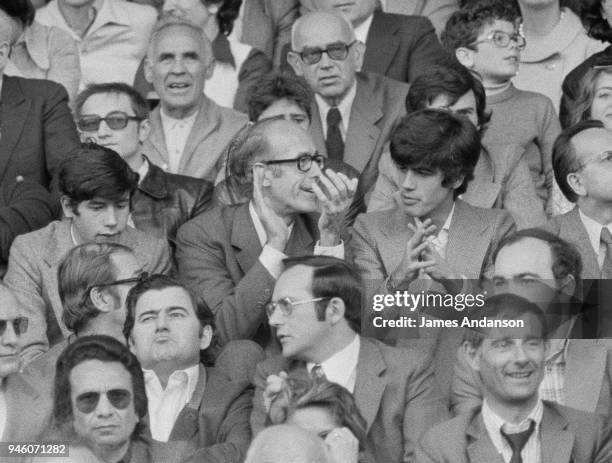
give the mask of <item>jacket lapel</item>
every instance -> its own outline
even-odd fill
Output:
[[[236,257],[243,273],[246,274],[253,266],[256,262],[261,252],[262,248],[254,225],[249,212],[249,203],[244,203],[236,208],[232,225],[231,226],[231,234],[230,241],[233,247],[237,250]]]
[[[210,386],[207,383],[207,373],[203,366],[200,364],[197,384],[191,399],[179,414],[169,437],[169,441],[182,441],[191,439],[198,431],[199,427],[199,410],[206,394],[209,396],[208,390]]]
[[[14,153],[14,150],[23,132],[27,125],[26,122],[31,105],[31,101],[25,98],[22,92],[17,79],[9,76],[4,76],[2,84],[1,100],[0,133],[0,179],[4,179],[4,174],[11,159]]]
[[[213,106],[208,98],[202,95],[202,99],[198,110],[198,114],[188,137],[180,160],[178,172],[190,172],[187,168],[196,152],[199,145],[210,136],[210,134],[218,129],[219,124],[219,120]]]
[[[145,155],[145,160],[148,164],[148,172],[139,184],[138,189],[144,193],[158,200],[162,200],[168,196],[168,193],[166,177],[163,171],[156,165],[150,162],[148,158]]]
[[[566,430],[569,423],[555,409],[545,403],[541,427],[541,438],[542,462],[568,463],[570,462],[572,450],[574,442],[574,434]]]
[[[315,144],[317,150],[321,155],[327,156],[324,134],[323,128],[318,106],[315,99],[313,97],[313,102],[311,106],[312,121],[309,130]]]
[[[478,412],[469,424],[466,433],[468,437],[467,451],[469,463],[503,463],[503,459],[496,449],[488,434],[482,418],[482,414]]]
[[[151,159],[152,163],[160,165],[169,165],[169,159],[160,113],[160,105],[150,113],[151,129],[149,137],[145,142],[143,150],[147,156]]]
[[[32,406],[38,401],[40,394],[37,388],[28,382],[24,376],[17,374],[9,376],[6,380],[6,386],[5,393],[7,409],[6,423],[11,423],[10,427],[6,426],[3,435],[0,435],[1,441],[22,441],[32,433],[31,426],[35,423],[40,423],[45,418],[40,414],[49,407]],[[44,429],[42,425],[39,429]]]
[[[583,259],[583,278],[599,278],[600,272],[597,256],[592,246],[582,220],[580,219],[578,207],[574,207],[566,216],[566,220],[564,226],[564,230],[561,231],[562,238],[567,238],[577,246]]]
[[[468,184],[467,191],[460,197],[465,201],[473,206],[487,208],[492,208],[496,206],[500,195],[501,185],[501,179],[496,178],[494,164],[491,160],[490,156],[486,150],[481,150],[479,159],[474,171],[474,178]]]
[[[293,229],[285,249],[285,254],[289,256],[300,256],[308,254],[311,254],[315,243],[313,237],[307,228],[304,218],[300,215],[295,218]]]
[[[357,366],[355,388],[354,394],[356,402],[361,412],[367,423],[367,431],[369,431],[378,413],[382,396],[387,383],[387,379],[383,375],[386,369],[386,364],[377,346],[365,338],[361,338],[361,344]]]
[[[366,49],[364,59],[364,66],[368,69],[376,69],[378,73],[384,75],[393,61],[400,43],[400,39],[397,35],[397,23],[393,21],[393,17],[385,14],[378,9],[374,14],[372,21],[366,40]]]
[[[410,220],[406,214],[402,211],[400,205],[396,207],[388,218],[388,223],[381,229],[386,238],[379,240],[379,246],[381,259],[387,274],[390,274],[392,270],[396,268],[403,256],[403,250],[408,240],[413,235],[408,226]]]
[[[566,406],[594,413],[599,399],[606,365],[607,349],[593,340],[583,339],[570,339],[567,353],[565,383]],[[589,378],[588,382],[583,380]]]

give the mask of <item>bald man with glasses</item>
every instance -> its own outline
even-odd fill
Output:
[[[282,270],[282,261],[286,256],[323,253],[344,258],[343,222],[357,187],[357,180],[325,168],[326,158],[318,153],[310,136],[297,124],[283,120],[266,120],[256,124],[241,137],[230,161],[233,170],[244,182],[252,184],[252,201],[237,205],[217,207],[197,217],[181,227],[177,236],[176,258],[181,279],[195,294],[202,297],[215,314],[217,331],[222,343],[235,339],[254,339],[265,346],[269,340],[266,324],[265,305],[269,300],[276,280]]]

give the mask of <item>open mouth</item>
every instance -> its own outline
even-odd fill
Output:
[[[170,83],[169,85],[168,83],[168,88],[172,90],[184,90],[190,87],[191,85],[188,83]]]
[[[508,376],[514,379],[519,379],[517,380],[529,378],[533,373],[533,371],[527,371],[525,372],[514,372],[506,373],[506,376]]]

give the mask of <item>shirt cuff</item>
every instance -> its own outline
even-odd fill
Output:
[[[321,255],[335,257],[341,259],[345,259],[345,253],[344,242],[341,240],[340,244],[333,246],[321,246],[319,240],[315,245],[313,255]]]
[[[278,279],[283,269],[283,265],[282,261],[289,256],[266,244],[263,249],[259,257],[259,260],[261,263],[271,275],[274,279]]]

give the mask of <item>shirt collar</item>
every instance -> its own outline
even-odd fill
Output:
[[[348,127],[352,106],[354,100],[356,95],[357,84],[356,79],[348,92],[343,99],[338,105],[337,107],[342,117],[342,124],[346,130]],[[327,113],[331,107],[319,94],[315,94],[315,98],[318,106],[322,124],[325,124],[327,119]]]
[[[601,232],[603,226],[591,218],[584,214],[582,210],[578,208],[580,218],[587,232],[587,234],[594,250],[596,255],[599,255]],[[612,224],[608,224],[604,226],[612,233]]]
[[[199,378],[199,363],[183,370],[176,370],[170,375],[168,383],[173,380],[177,382],[186,380],[186,385],[189,399],[193,395]],[[152,370],[143,369],[143,373],[146,385],[150,387],[152,386],[159,390],[163,390],[157,374]]]
[[[264,227],[258,215],[254,206],[253,201],[249,201],[249,213],[252,220],[260,243],[262,247],[266,245],[267,239],[267,235]],[[289,235],[291,235],[293,227],[295,222],[292,222],[289,226]]]
[[[227,37],[220,32],[212,43],[213,55],[218,62],[226,63],[231,65],[235,70],[236,66],[235,58],[232,53],[230,43]]]
[[[192,115],[185,118],[181,119],[174,118],[166,114],[164,110],[160,104],[160,115],[163,127],[167,130],[173,129],[177,124],[182,123],[186,124],[189,129],[191,130],[199,113],[199,110],[193,113]]]
[[[530,420],[534,421],[536,426],[533,435],[538,436],[543,414],[543,404],[542,400],[538,399],[537,403],[525,420],[517,425],[508,424],[491,409],[485,397],[481,411],[483,420],[488,433],[496,449],[501,453],[504,448],[509,445],[501,435],[500,431],[503,426],[506,433],[519,432],[528,428],[528,424]]]
[[[355,335],[354,339],[344,348],[337,352],[320,364],[325,374],[326,378],[330,381],[341,385],[347,387],[350,378],[357,365],[360,348],[360,339],[359,335]],[[310,373],[315,364],[311,362],[307,362],[307,368]]]
[[[446,230],[448,232],[450,228],[451,222],[454,214],[455,208],[456,203],[454,201],[451,210],[446,219],[442,227],[442,230]]]
[[[148,173],[149,171],[149,162],[147,158],[143,156],[143,162],[137,173],[139,174],[138,186],[139,185],[140,185]]]
[[[356,39],[365,44],[373,18],[373,14],[367,18],[358,26],[354,30]]]

